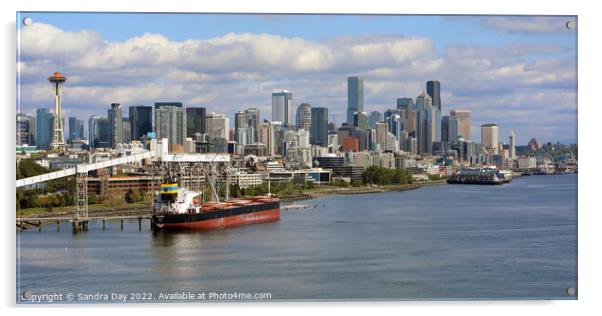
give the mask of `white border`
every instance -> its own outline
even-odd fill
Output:
[[[601,57],[599,34],[601,29],[602,12],[596,9],[596,1],[574,0],[508,0],[488,1],[466,0],[451,1],[439,0],[398,1],[376,0],[319,1],[314,0],[292,1],[265,0],[261,1],[224,0],[193,4],[191,0],[149,0],[141,1],[105,0],[101,1],[53,0],[22,0],[18,2],[2,1],[2,50],[3,74],[0,78],[1,95],[7,115],[2,115],[3,146],[5,150],[1,156],[3,169],[6,173],[1,182],[4,231],[2,270],[4,283],[1,287],[4,308],[15,307],[15,238],[12,211],[15,205],[14,176],[15,86],[15,24],[16,11],[102,11],[163,12],[240,12],[335,13],[484,14],[540,14],[578,15],[579,41],[579,109],[578,122],[580,150],[579,203],[579,301],[467,302],[411,302],[389,303],[320,303],[205,305],[188,305],[183,308],[202,308],[194,311],[175,310],[176,313],[235,313],[266,314],[331,312],[356,314],[407,313],[482,315],[535,314],[560,315],[573,315],[591,314],[600,309],[600,270],[602,266],[600,258],[600,208],[594,195],[601,190],[595,189],[601,172],[597,169],[596,158],[600,158],[600,129],[595,127],[600,124],[602,101],[596,94],[600,91]],[[131,313],[134,307],[144,309],[143,313],[162,314],[171,311],[174,305],[149,305],[110,306],[111,310],[99,309],[83,311],[81,307],[21,308],[11,311],[25,314],[54,313],[66,314],[95,313],[102,314],[116,310]],[[295,307],[296,312],[288,309]]]

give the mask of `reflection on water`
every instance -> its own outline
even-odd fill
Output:
[[[121,292],[221,291],[272,292],[272,299],[358,299],[553,298],[567,299],[565,288],[576,287],[576,207],[577,175],[523,177],[503,186],[444,185],[403,192],[321,198],[307,203],[327,206],[323,208],[283,211],[281,221],[208,232],[152,232],[146,220],[139,232],[137,220],[126,221],[121,231],[119,222],[108,223],[103,231],[101,222],[90,223],[89,231],[73,235],[66,224],[58,232],[51,225],[39,231],[18,232],[19,253],[17,293],[27,289],[34,291]]]

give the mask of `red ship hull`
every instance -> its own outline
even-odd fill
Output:
[[[273,208],[275,209],[264,210],[262,211],[216,218],[198,221],[172,222],[154,224],[156,230],[171,231],[194,230],[208,230],[230,228],[249,224],[269,222],[278,221],[280,217],[280,208]]]

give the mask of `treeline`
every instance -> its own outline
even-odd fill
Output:
[[[57,179],[45,182],[41,188],[37,189],[23,190],[19,188],[16,192],[16,210],[27,208],[40,207],[48,208],[74,205],[74,201],[76,186],[76,181],[74,176]],[[39,175],[54,171],[54,170],[40,166],[32,159],[21,159],[16,167],[16,178],[20,179]]]
[[[410,184],[414,181],[412,179],[412,174],[408,170],[400,169],[392,169],[376,166],[369,166],[362,174],[362,182],[365,184],[376,184],[380,185],[403,184]]]
[[[303,193],[303,190],[310,189],[314,188],[316,186],[312,183],[308,183],[304,185],[300,184],[296,184],[292,182],[285,182],[283,183],[271,183],[270,189],[270,193],[281,196],[288,196]],[[260,185],[252,186],[245,188],[240,188],[238,184],[230,185],[230,197],[246,197],[268,195],[268,183],[265,182]],[[223,185],[220,189],[220,196],[225,196],[225,188]]]

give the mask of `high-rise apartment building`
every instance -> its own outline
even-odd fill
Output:
[[[116,148],[118,143],[119,144],[123,143],[123,125],[122,108],[119,103],[112,103],[111,107],[108,111],[109,131],[109,146],[112,148]]]
[[[171,150],[181,149],[182,152],[187,135],[186,136],[187,127],[186,112],[184,108],[173,106],[162,106],[158,108],[155,108],[155,130],[157,139],[167,138],[169,146]]]

